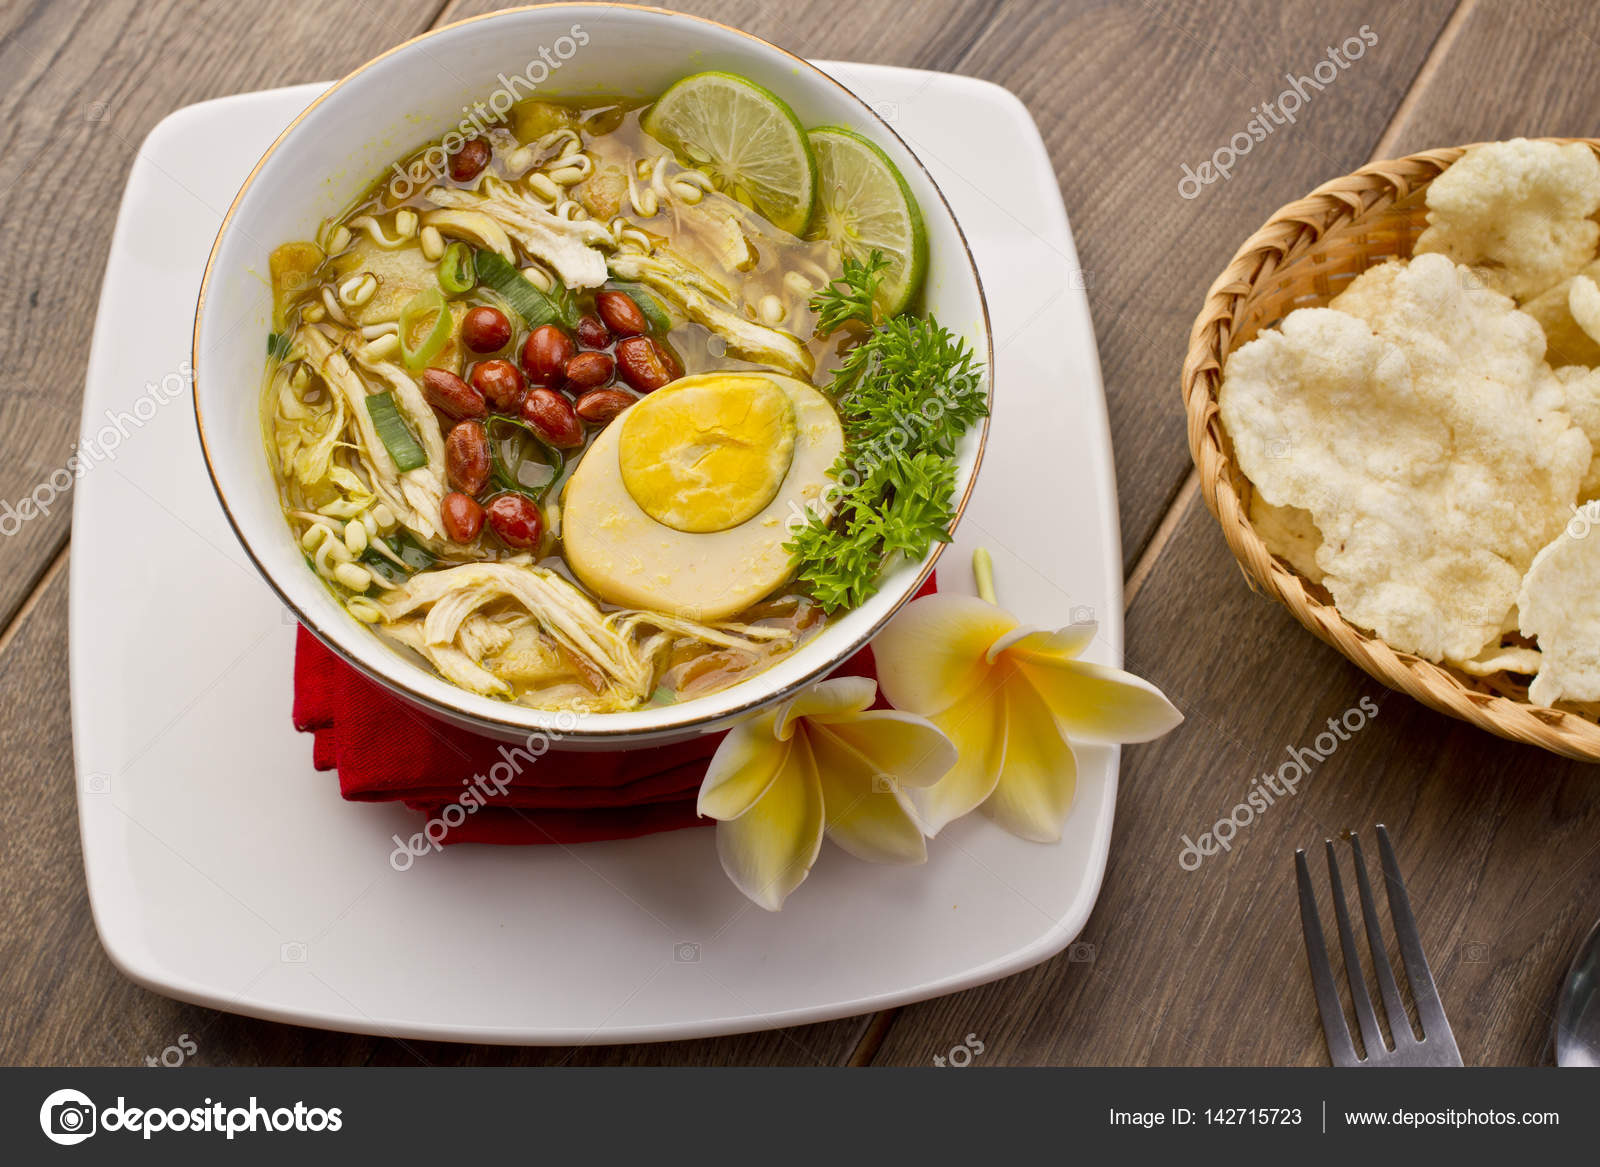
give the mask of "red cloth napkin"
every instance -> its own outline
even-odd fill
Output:
[[[397,697],[344,662],[302,627],[297,640],[293,718],[296,729],[314,734],[313,759],[317,770],[337,770],[344,799],[365,802],[401,801],[426,816],[424,846],[470,842],[509,844],[571,843],[622,838],[710,823],[695,814],[696,796],[708,762],[724,735],[719,732],[668,745],[607,752],[564,752],[548,748],[537,735],[525,743],[505,742],[475,734],[436,719]],[[875,676],[870,648],[864,648],[841,665],[834,675]],[[936,590],[932,576],[917,595]]]

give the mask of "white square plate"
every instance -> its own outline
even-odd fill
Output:
[[[749,906],[721,873],[710,829],[575,847],[452,847],[397,872],[388,856],[418,823],[404,808],[341,802],[335,776],[311,768],[311,741],[290,726],[294,625],[236,545],[205,477],[186,379],[197,282],[224,211],[261,152],[322,87],[314,85],[216,100],[177,111],[152,130],[131,171],[108,262],[85,394],[71,570],[71,678],[81,829],[90,899],[104,948],[130,978],[158,992],[225,1010],[294,1023],[403,1036],[511,1043],[590,1043],[672,1039],[814,1022],[936,996],[1015,972],[1059,952],[1083,927],[1099,890],[1110,836],[1117,772],[1116,750],[1083,750],[1077,800],[1059,846],[1023,843],[975,816],[944,831],[922,868],[868,866],[827,845],[811,877],[778,915]],[[1092,659],[1121,664],[1121,558],[1107,423],[1088,305],[1051,163],[1026,109],[1007,91],[974,79],[887,67],[824,64],[889,120],[939,181],[966,233],[984,279],[994,329],[996,407],[981,478],[940,574],[943,589],[970,591],[969,554],[980,543],[995,553],[1002,602],[1029,622],[1056,627],[1093,612],[1101,621]]]

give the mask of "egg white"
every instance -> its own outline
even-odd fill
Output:
[[[783,547],[810,511],[818,510],[831,479],[827,473],[844,447],[838,415],[827,398],[810,384],[778,374],[738,372],[737,377],[764,376],[787,392],[794,408],[796,432],[792,460],[777,493],[761,511],[737,526],[715,532],[684,532],[653,520],[626,491],[618,461],[625,410],[591,444],[564,489],[561,532],[566,560],[581,581],[602,599],[625,607],[660,611],[703,622],[729,618],[777,590],[792,574],[791,556]],[[725,373],[690,377],[674,384],[711,382]]]

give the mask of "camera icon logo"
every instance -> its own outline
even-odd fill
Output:
[[[1265,444],[1265,456],[1270,459],[1279,460],[1287,460],[1293,456],[1293,444],[1289,438],[1273,438],[1267,440]]]
[[[1463,955],[1466,963],[1485,963],[1488,959],[1488,945],[1481,942],[1469,942],[1464,946]]]
[[[1096,956],[1096,946],[1090,943],[1080,941],[1072,944],[1068,949],[1067,960],[1071,963],[1094,963]]]
[[[45,1136],[58,1145],[76,1145],[95,1134],[97,1128],[96,1107],[89,1097],[76,1089],[63,1089],[52,1092],[45,1100],[40,1109],[40,1125]]]
[[[701,954],[701,949],[699,943],[689,942],[678,942],[674,947],[674,961],[678,963],[699,963]]]
[[[280,945],[280,962],[288,964],[306,963],[308,955],[307,946],[304,942],[290,941]]]

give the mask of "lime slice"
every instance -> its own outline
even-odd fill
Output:
[[[816,177],[815,163],[803,127],[787,105],[768,90],[744,78],[724,72],[707,72],[689,76],[671,86],[646,113],[641,126],[653,138],[672,149],[686,165],[705,171],[717,189],[760,213],[776,226],[798,236],[811,219]]]
[[[817,160],[818,192],[810,236],[830,240],[845,257],[864,262],[875,249],[890,261],[878,290],[877,304],[886,318],[904,311],[922,283],[927,257],[926,233],[918,204],[903,176],[878,146],[855,131],[839,127],[821,127],[808,133]]]

